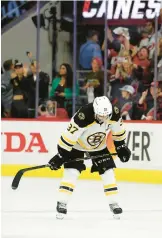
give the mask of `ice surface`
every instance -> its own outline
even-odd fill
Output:
[[[114,220],[109,210],[108,204],[103,192],[102,181],[95,181],[79,180],[75,192],[72,197],[71,201],[68,208],[68,217],[64,220],[56,220],[55,215],[55,210],[60,179],[34,178],[25,178],[23,177],[17,190],[12,190],[11,187],[12,177],[2,177],[2,192],[1,196],[2,200],[2,238],[87,238],[158,238],[162,237],[162,185],[153,185],[129,183],[119,183],[120,197],[120,204],[124,211],[124,212],[120,220]]]

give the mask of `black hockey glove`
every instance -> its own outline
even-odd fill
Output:
[[[116,148],[116,152],[117,152],[119,159],[120,157],[121,162],[128,162],[130,158],[131,154],[131,152],[125,143],[121,144],[118,144],[118,142],[114,142]]]
[[[64,163],[65,162],[62,156],[58,153],[59,154],[57,154],[47,163],[50,165],[50,169],[53,170],[57,170],[61,168],[61,167]]]
[[[70,162],[71,158],[71,152],[69,152],[63,149],[59,146],[58,147],[58,152],[48,163],[50,166],[51,170],[56,170],[60,169],[62,165],[66,162]]]

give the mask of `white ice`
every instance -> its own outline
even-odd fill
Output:
[[[87,238],[158,238],[162,237],[162,185],[153,185],[130,183],[119,183],[120,195],[120,204],[124,211],[124,212],[120,220],[114,220],[108,206],[106,198],[103,193],[103,189],[101,181],[95,181],[79,180],[74,194],[69,205],[68,214],[67,218],[64,220],[56,220],[55,215],[55,210],[57,198],[57,192],[60,180],[61,179],[33,178],[25,178],[23,177],[17,190],[12,190],[11,187],[12,177],[2,177],[2,184],[2,238]]]

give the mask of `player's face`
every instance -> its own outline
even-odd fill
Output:
[[[106,122],[106,120],[110,119],[109,118],[108,114],[107,116],[103,116],[99,115],[96,114],[96,118],[100,124],[101,123]]]

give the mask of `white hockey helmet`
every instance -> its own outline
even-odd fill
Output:
[[[112,105],[109,99],[105,96],[100,96],[102,97],[97,97],[94,99],[93,106],[96,119],[102,122],[106,119],[110,119],[112,115]]]

